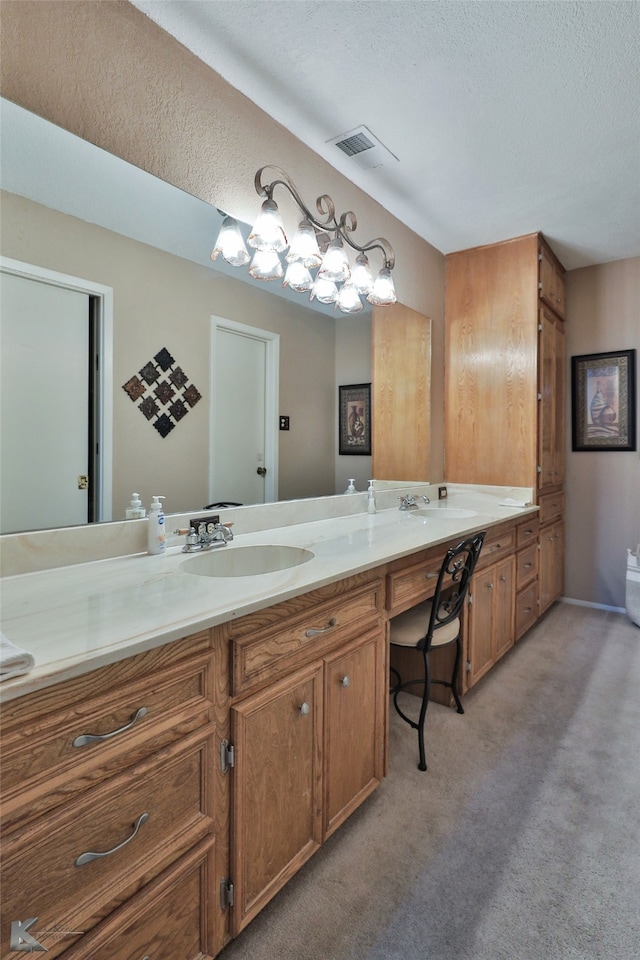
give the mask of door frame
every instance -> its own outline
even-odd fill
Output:
[[[10,258],[0,256],[0,273],[5,273],[83,293],[93,298],[96,304],[95,316],[96,324],[96,343],[100,366],[97,372],[97,409],[95,415],[97,455],[90,456],[90,462],[96,462],[95,493],[95,513],[94,522],[108,521],[112,520],[113,399],[113,288],[88,280]]]
[[[210,359],[210,398],[209,499],[213,498],[214,469],[216,441],[215,432],[215,398],[216,368],[218,353],[217,335],[219,330],[238,335],[246,336],[264,343],[266,364],[265,375],[265,464],[267,471],[265,478],[265,503],[276,501],[278,497],[278,463],[279,445],[278,422],[279,396],[279,334],[222,317],[211,315]]]

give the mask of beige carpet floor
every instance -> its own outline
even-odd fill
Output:
[[[465,715],[432,703],[427,719],[427,773],[418,772],[416,734],[391,711],[389,775],[380,787],[256,919],[220,956],[220,960],[545,960],[640,960],[640,631],[624,615],[558,603],[464,699]]]

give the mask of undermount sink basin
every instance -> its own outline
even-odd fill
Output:
[[[261,575],[291,568],[311,560],[315,556],[312,552],[303,548],[281,545],[269,545],[239,546],[229,546],[215,549],[184,560],[181,565],[185,572],[203,577],[240,577]]]
[[[445,506],[437,506],[427,506],[420,508],[414,512],[421,516],[426,516],[439,519],[449,520],[464,519],[473,517],[478,515],[476,511],[460,508]]]

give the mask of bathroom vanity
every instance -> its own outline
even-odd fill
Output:
[[[464,616],[465,662],[463,689],[468,690],[537,618],[538,507],[501,506],[505,488],[450,488],[447,505],[401,513],[394,493],[378,495],[379,512],[371,517],[355,497],[328,499],[349,501],[349,515],[244,532],[220,552],[277,545],[311,552],[308,562],[254,576],[221,576],[190,572],[178,545],[161,558],[138,554],[3,579],[4,633],[37,656],[31,673],[2,684],[2,958],[11,954],[12,924],[38,918],[29,933],[54,956],[72,960],[195,960],[215,956],[229,939],[239,933],[382,781],[388,760],[388,619],[432,595],[437,570],[448,545],[481,528],[488,532]],[[233,512],[237,531],[250,508]]]

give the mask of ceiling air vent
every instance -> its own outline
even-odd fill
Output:
[[[385,147],[371,132],[366,126],[361,126],[328,141],[327,142],[336,146],[357,165],[363,169],[371,169],[382,166],[392,161],[398,162],[398,158]]]

